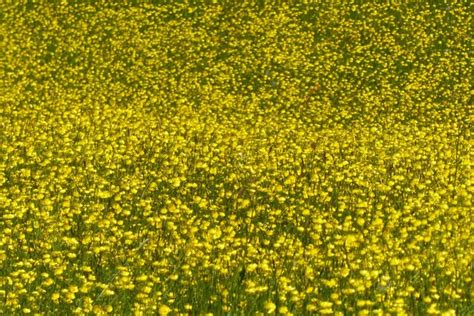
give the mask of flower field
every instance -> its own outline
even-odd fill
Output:
[[[474,232],[472,152],[473,100],[472,1],[302,1],[288,4],[264,1],[18,1],[0,3],[0,315],[324,315],[474,315]]]

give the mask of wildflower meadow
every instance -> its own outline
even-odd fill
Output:
[[[473,1],[453,1],[136,1],[21,0],[0,2],[0,315],[368,315],[474,315],[473,139]]]

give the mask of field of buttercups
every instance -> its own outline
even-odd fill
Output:
[[[471,1],[301,1],[290,4],[264,1],[1,1],[0,5],[0,315],[265,315],[474,315],[474,223],[473,218],[472,63],[473,5]]]

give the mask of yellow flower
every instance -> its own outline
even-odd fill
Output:
[[[164,316],[168,315],[171,311],[171,307],[170,309],[166,304],[165,306],[164,304],[159,307],[158,312],[160,316]]]
[[[51,299],[56,303],[57,303],[60,297],[60,293],[59,293],[56,292],[52,294]]]
[[[274,313],[276,309],[276,305],[271,301],[267,301],[266,303],[265,301],[264,307],[267,313],[270,314]]]

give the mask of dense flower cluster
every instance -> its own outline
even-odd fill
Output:
[[[57,1],[3,1],[0,10],[0,314],[207,314],[267,314],[449,315],[474,313],[473,270],[474,245],[472,149],[472,2],[464,1],[342,1],[319,1],[272,5],[259,1],[170,1]]]

